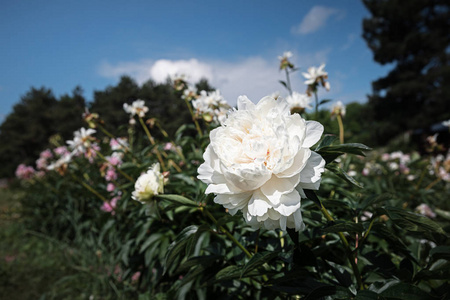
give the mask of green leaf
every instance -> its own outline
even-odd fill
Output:
[[[368,290],[361,290],[363,291],[359,291],[355,299],[356,300],[384,300],[385,298],[372,291]]]
[[[335,174],[342,179],[343,179],[349,183],[354,185],[360,188],[363,188],[363,186],[357,182],[354,178],[348,175],[345,171],[341,169],[337,163],[333,162],[331,163],[330,163],[325,166],[326,168],[327,169]]]
[[[228,266],[221,270],[215,275],[215,279],[218,281],[234,279],[240,278],[241,276],[241,267],[239,267],[235,265],[230,265],[232,266]]]
[[[388,288],[381,293],[382,296],[392,299],[411,300],[427,300],[436,299],[430,295],[419,288],[411,284],[403,283],[398,283],[388,287]]]
[[[406,210],[394,207],[385,207],[384,209],[391,220],[398,226],[404,229],[409,231],[428,232],[435,232],[441,234],[445,234],[444,230],[436,223],[430,219],[424,216],[407,211]]]
[[[330,146],[337,138],[337,136],[333,135],[325,135],[323,139],[320,141],[315,150],[316,152],[322,148],[328,146]]]
[[[194,201],[180,195],[170,194],[162,194],[158,195],[155,195],[155,199],[156,198],[167,200],[175,204],[179,204],[191,207],[198,207],[199,205],[195,202]]]
[[[186,174],[181,173],[171,176],[178,179],[179,179],[183,181],[189,185],[194,186],[196,186],[196,183],[192,177],[186,175]]]
[[[287,83],[285,81],[279,80],[279,84],[280,82],[285,88],[289,88],[287,86]]]
[[[342,153],[340,154],[347,153],[354,154],[358,155],[365,156],[365,155],[364,151],[368,151],[372,150],[371,148],[365,145],[357,143],[347,143],[349,144],[332,145],[326,146],[321,148],[320,151],[316,151],[320,154],[325,153]]]
[[[278,256],[278,252],[264,252],[262,253],[258,252],[250,259],[242,269],[241,274],[242,278],[246,276],[244,275],[255,269],[258,268],[267,262]]]
[[[171,243],[166,254],[164,264],[164,273],[171,268],[173,264],[185,249],[188,241],[198,230],[198,226],[192,225],[187,227],[176,237],[175,241]]]
[[[317,196],[313,190],[304,189],[305,194],[308,199],[312,201],[320,208],[322,205],[320,200]]]
[[[336,288],[335,286],[325,285],[314,289],[314,290],[307,295],[304,299],[305,300],[321,299],[326,296],[330,296],[335,294],[336,292]]]
[[[430,250],[429,255],[435,259],[435,260],[440,259],[445,259],[450,261],[450,246],[437,246]]]
[[[340,221],[338,222],[330,222],[331,225],[324,228],[322,230],[326,232],[335,232],[333,233],[342,232],[355,232],[360,233],[364,231],[364,226],[360,223],[346,222]]]
[[[320,101],[318,105],[319,107],[320,105],[333,101],[331,99],[324,99]]]

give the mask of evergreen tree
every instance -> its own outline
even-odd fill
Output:
[[[378,123],[375,127],[375,139],[380,143],[386,142],[394,136],[409,129],[424,128],[434,123],[445,120],[450,118],[450,87],[448,83],[450,79],[449,53],[450,3],[445,0],[362,0],[372,15],[363,21],[363,35],[374,55],[374,59],[381,64],[392,64],[393,68],[386,76],[373,82],[373,94],[369,98],[369,104],[374,120]]]

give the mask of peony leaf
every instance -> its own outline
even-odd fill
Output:
[[[435,232],[441,234],[445,234],[445,231],[438,224],[427,217],[407,211],[406,210],[394,207],[385,207],[384,209],[391,220],[398,226],[408,231],[427,232]]]
[[[416,286],[411,284],[403,283],[398,283],[390,286],[381,293],[383,297],[396,299],[407,300],[427,300],[438,299],[433,297]]]
[[[199,227],[195,225],[191,225],[182,230],[182,231],[170,245],[166,254],[164,262],[164,274],[173,267],[175,262],[180,258],[183,251],[184,251],[189,240],[197,231]]]
[[[333,162],[326,165],[326,169],[327,169],[335,174],[342,179],[343,179],[349,183],[354,185],[360,188],[363,188],[363,186],[359,183],[352,177],[348,175],[345,171],[340,168],[338,164]]]
[[[328,154],[333,153],[338,154],[338,153],[342,154],[346,153],[360,155],[365,157],[365,153],[362,151],[368,151],[372,150],[371,148],[365,145],[358,143],[347,143],[349,144],[332,145],[321,147],[319,152],[318,153],[322,155],[322,152],[324,155],[328,153]]]
[[[316,152],[322,148],[328,146],[330,146],[337,138],[337,136],[336,135],[332,135],[328,134],[323,136],[325,137],[320,141],[315,150]]]
[[[198,207],[199,205],[195,202],[194,201],[182,196],[173,194],[162,194],[160,195],[155,195],[155,199],[156,198],[167,200],[175,204],[180,204],[185,206],[194,207]]]
[[[264,264],[276,257],[278,256],[278,252],[272,252],[266,251],[268,252],[259,252],[254,255],[253,256],[246,264],[242,269],[241,273],[241,277],[246,277],[244,276],[253,270],[254,270],[260,267]]]
[[[331,225],[324,228],[322,230],[326,232],[355,232],[360,233],[364,231],[364,227],[361,223],[345,222],[330,222]]]

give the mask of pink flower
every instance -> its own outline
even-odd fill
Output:
[[[36,171],[35,171],[33,167],[24,165],[25,164],[20,164],[17,168],[15,172],[16,177],[20,179],[31,179],[34,175]]]
[[[141,273],[142,272],[137,271],[139,272],[134,273],[131,278],[131,281],[134,282],[138,281],[140,277]]]
[[[56,148],[55,147],[54,152],[58,155],[63,156],[70,153],[66,146],[61,146]]]
[[[111,199],[110,202],[103,202],[103,204],[100,208],[101,210],[105,212],[110,212],[112,216],[113,215],[115,214],[115,209],[117,205],[117,201],[119,200],[119,197],[115,197]]]
[[[115,166],[120,165],[122,162],[120,158],[116,156],[110,156],[106,158],[111,165]]]
[[[115,172],[114,168],[108,168],[108,169],[105,176],[106,181],[111,181],[116,180],[118,176],[117,175],[116,170]]]
[[[36,165],[37,169],[46,169],[48,165],[47,158],[43,157],[40,157],[40,158],[36,160]]]
[[[109,192],[113,192],[115,189],[115,187],[113,183],[108,183],[106,190]]]
[[[171,150],[173,148],[173,144],[169,142],[164,145],[164,150],[167,151]]]
[[[40,153],[40,158],[46,158],[44,159],[52,158],[53,156],[53,155],[50,149],[48,149],[44,150],[44,151]]]
[[[423,203],[416,207],[416,211],[421,214],[428,217],[433,218],[437,217],[436,216],[436,215],[427,204]]]

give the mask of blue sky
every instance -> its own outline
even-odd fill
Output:
[[[302,93],[306,89],[301,72],[325,62],[332,90],[320,94],[320,98],[329,98],[346,103],[354,101],[365,102],[367,94],[371,93],[371,82],[388,72],[388,67],[373,63],[372,54],[362,37],[362,19],[370,15],[362,3],[356,0],[328,1],[289,1],[247,0],[210,1],[204,0],[178,1],[51,1],[5,1],[0,6],[0,122],[12,110],[12,106],[32,87],[44,86],[51,89],[57,97],[69,93],[79,84],[84,90],[86,99],[91,101],[95,90],[103,90],[109,85],[116,85],[121,75],[130,75],[140,84],[149,79],[163,82],[169,73],[186,73],[193,83],[203,76],[220,90],[230,104],[235,104],[238,95],[246,95],[254,101],[277,90],[284,96],[287,91],[277,82],[284,79],[284,74],[278,70],[279,62],[277,57],[285,51],[291,51],[294,55],[291,60],[302,69],[292,75],[293,89]]]

